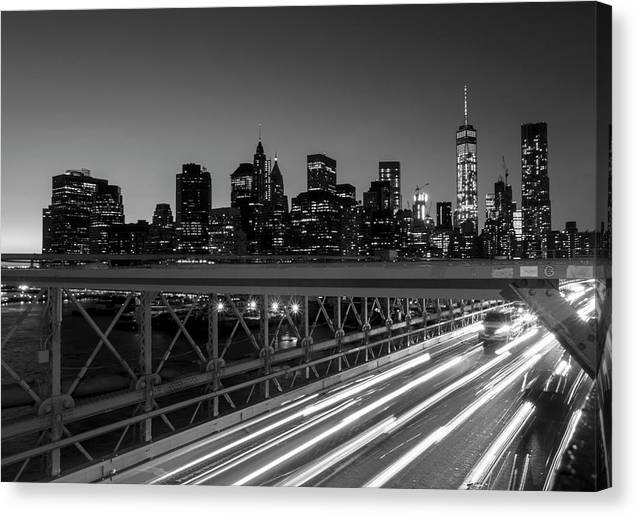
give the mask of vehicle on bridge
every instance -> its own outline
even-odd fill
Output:
[[[482,327],[479,332],[479,338],[483,343],[484,350],[489,350],[493,347],[504,344],[520,335],[533,324],[535,318],[530,312],[527,306],[521,303],[514,303],[488,312],[483,320]]]

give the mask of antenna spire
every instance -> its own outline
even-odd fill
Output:
[[[467,93],[467,86],[465,83],[464,88],[464,125],[468,125],[468,112]]]
[[[261,134],[262,128],[262,124],[259,123],[258,125],[259,141],[261,141]]]

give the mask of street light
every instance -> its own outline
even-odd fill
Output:
[[[224,306],[223,302],[219,301],[217,304],[217,311],[220,312],[224,310]]]
[[[291,307],[291,309],[293,314],[297,314],[298,313],[300,308],[298,303],[293,303]]]

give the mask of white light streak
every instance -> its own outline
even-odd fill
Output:
[[[440,442],[467,420],[477,411],[501,392],[540,360],[542,354],[537,354],[529,358],[523,356],[515,362],[520,365],[497,384],[493,388],[482,395],[444,426],[433,432],[393,463],[364,485],[366,487],[381,487],[402,471],[432,446]],[[500,360],[507,356],[503,354],[497,357],[491,362]],[[396,419],[398,424],[402,417]]]
[[[477,483],[482,483],[485,477],[500,458],[504,451],[508,448],[515,437],[525,426],[535,409],[535,406],[530,402],[525,402],[516,412],[509,422],[466,477],[459,489],[467,489],[468,487]]]

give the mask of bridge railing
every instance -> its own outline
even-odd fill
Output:
[[[3,360],[3,366],[34,399],[37,415],[8,420],[3,418],[2,440],[7,444],[12,440],[37,437],[35,445],[16,452],[4,445],[2,463],[3,479],[12,467],[12,479],[19,478],[27,469],[31,460],[37,457],[46,458],[49,475],[55,477],[66,470],[153,440],[162,436],[272,396],[273,390],[282,393],[324,377],[376,359],[478,319],[497,302],[459,303],[434,300],[435,314],[428,313],[428,300],[420,300],[420,317],[411,317],[416,300],[374,300],[337,297],[329,316],[326,297],[316,297],[313,322],[310,316],[309,297],[302,297],[298,314],[291,315],[292,298],[285,301],[285,309],[271,323],[266,315],[261,318],[258,335],[254,335],[246,323],[245,313],[238,309],[232,297],[216,295],[207,300],[208,334],[204,352],[200,349],[199,372],[166,381],[161,380],[161,367],[170,359],[174,344],[181,334],[194,351],[199,347],[187,329],[188,315],[178,317],[162,293],[130,293],[106,331],[93,323],[72,290],[49,288],[46,292],[46,334],[41,352],[46,352],[51,386],[48,393],[38,394]],[[137,300],[139,365],[131,370],[132,388],[82,402],[73,399],[74,390],[82,381],[97,354],[95,348],[67,390],[61,380],[61,308],[63,290],[100,337],[96,350],[107,347],[125,369],[131,367],[110,340],[109,334],[126,304],[133,299]],[[177,326],[177,333],[159,363],[152,356],[150,306],[155,297],[163,299]],[[223,358],[239,328],[255,347],[256,356],[250,359],[226,362]],[[278,327],[286,320],[298,339],[295,347],[274,351],[272,327]],[[222,300],[231,308],[237,319],[229,340],[220,346],[218,322]],[[314,342],[316,327],[321,324],[328,325],[334,338]],[[391,318],[398,306],[403,308],[404,321],[394,323]],[[345,333],[346,322],[355,322],[356,328],[350,334]],[[116,443],[110,454],[100,441]],[[263,307],[270,307],[266,296],[259,300]],[[378,327],[372,326],[374,314],[380,318]],[[3,347],[11,336],[11,330],[3,338]],[[93,445],[99,454],[88,452]]]

